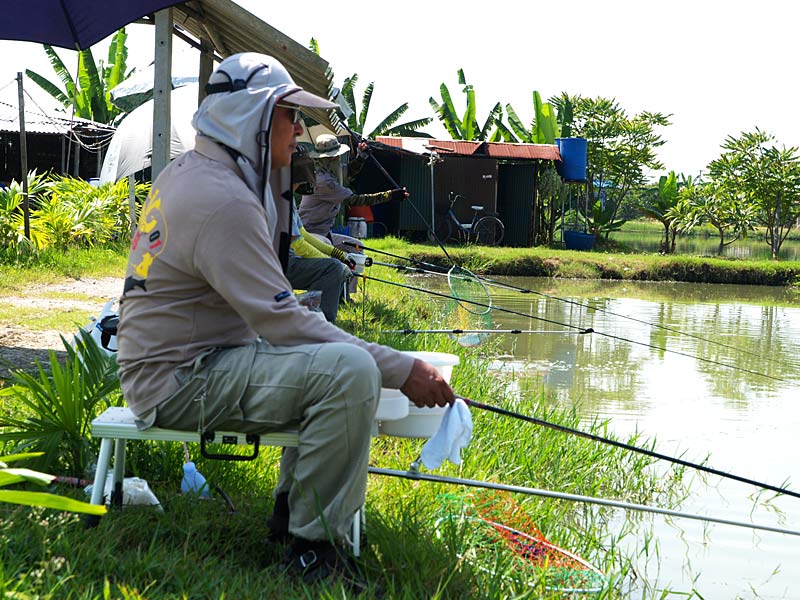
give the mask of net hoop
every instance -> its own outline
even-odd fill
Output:
[[[488,289],[479,277],[467,269],[454,265],[447,273],[448,283],[452,295],[456,300],[461,308],[472,314],[480,316],[487,314],[492,308],[492,301]]]

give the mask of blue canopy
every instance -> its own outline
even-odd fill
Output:
[[[82,50],[90,47],[122,27],[146,15],[172,5],[180,4],[183,0],[17,0],[4,3],[2,19],[0,17],[0,39],[36,42],[73,50]]]

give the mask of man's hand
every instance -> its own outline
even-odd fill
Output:
[[[390,191],[390,201],[405,201],[409,197],[409,193],[405,187],[401,188],[394,189]]]
[[[455,400],[455,395],[452,389],[432,365],[418,359],[415,359],[411,372],[400,390],[418,407],[428,407],[452,405]]]

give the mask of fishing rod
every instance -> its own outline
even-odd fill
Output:
[[[583,328],[579,326],[561,322],[527,313],[446,294],[397,282],[386,280],[359,273],[358,277],[410,290],[424,293],[482,307],[539,321],[603,337],[689,358],[701,362],[718,366],[780,382],[785,382],[784,379],[719,361],[656,345],[598,331],[591,328]]]
[[[561,334],[580,335],[594,333],[592,329],[577,331],[549,330],[541,330],[501,329],[424,329],[420,330],[414,329],[402,329],[398,330],[386,330],[378,331],[375,333],[408,335],[415,334],[465,334],[469,333],[504,334]]]
[[[758,524],[706,516],[696,514],[597,497],[571,494],[542,489],[508,485],[476,480],[426,474],[414,471],[403,471],[369,466],[367,472],[377,475],[424,481],[461,485],[551,498],[576,502],[581,502],[644,512],[734,526],[795,536],[800,536],[800,531]]]
[[[408,204],[422,221],[428,232],[430,232],[440,248],[452,265],[456,265],[450,256],[442,242],[427,220],[416,207],[413,202],[409,202]],[[371,152],[367,152],[368,157],[392,186],[397,189],[401,187]],[[342,124],[352,137],[359,143],[363,141],[370,147],[372,146],[368,140],[363,140],[362,136],[348,127],[345,120],[342,120]]]
[[[555,430],[563,433],[567,433],[593,441],[602,443],[680,465],[717,476],[733,480],[784,495],[800,498],[800,493],[784,488],[761,482],[700,464],[663,454],[644,448],[628,444],[533,417],[494,406],[477,402],[456,394],[457,399],[464,401],[467,406],[509,417]]]
[[[651,327],[677,334],[749,355],[758,357],[770,362],[779,362],[774,359],[759,353],[687,332],[671,327],[650,322],[602,308],[597,307],[590,304],[564,298],[503,282],[482,276],[474,275],[478,280],[487,285],[524,294],[530,294],[576,306],[611,316],[624,319]],[[414,273],[423,274],[441,275],[446,274],[443,267],[415,259],[387,253],[380,250],[365,247],[361,245],[366,250],[379,253],[420,265],[420,267],[411,267],[390,263],[376,262],[378,265]]]

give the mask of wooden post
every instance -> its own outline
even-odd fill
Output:
[[[130,225],[130,234],[132,238],[137,228],[136,204],[135,187],[135,176],[132,174],[128,176],[129,192],[129,203]]]
[[[28,192],[28,179],[27,181],[28,169],[27,142],[26,138],[24,108],[24,97],[22,72],[17,72],[18,92],[20,138],[21,180],[23,191],[24,237],[30,240],[30,216]]]
[[[206,95],[205,91],[205,87],[213,70],[213,46],[208,38],[202,37],[201,44],[198,79],[199,80],[198,91],[198,106],[202,102]]]
[[[170,116],[172,41],[173,13],[171,7],[157,12],[155,16],[155,72],[153,96],[154,102],[152,159],[152,179],[154,182],[159,173],[169,164],[171,145],[171,120]]]

